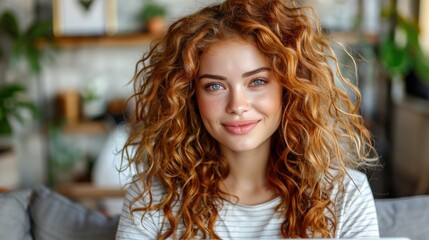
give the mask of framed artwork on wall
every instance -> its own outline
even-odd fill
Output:
[[[116,0],[52,0],[53,18],[53,31],[55,36],[77,36],[100,35],[110,35],[115,33],[117,28],[116,17]]]

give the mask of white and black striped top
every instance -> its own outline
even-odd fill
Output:
[[[372,192],[365,175],[357,171],[349,170],[349,177],[346,177],[344,184],[346,192],[337,196],[336,203],[336,211],[338,222],[336,233],[336,238],[379,238],[379,232],[375,206]],[[282,238],[280,232],[280,227],[285,217],[278,217],[274,210],[276,206],[281,202],[279,197],[262,204],[251,206],[247,206],[225,202],[223,208],[219,210],[219,216],[216,223],[215,232],[223,239],[277,239]],[[133,213],[134,217],[132,221],[128,206],[130,203],[138,194],[142,190],[139,185],[135,184],[130,186],[126,195],[117,233],[116,239],[157,239],[164,217],[162,211],[150,212],[141,222],[141,213]],[[165,190],[161,185],[155,185],[152,189],[155,201],[161,197]],[[174,206],[173,211],[177,211],[178,206]],[[334,200],[335,190],[331,198]]]

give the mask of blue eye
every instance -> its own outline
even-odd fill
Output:
[[[223,89],[223,86],[221,84],[217,83],[210,83],[212,84],[208,84],[206,88],[207,89],[211,91],[214,91]]]
[[[254,87],[263,85],[267,83],[267,81],[263,79],[259,78],[258,78],[254,80],[250,83],[250,86]]]

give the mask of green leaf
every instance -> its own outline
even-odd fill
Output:
[[[16,16],[10,11],[5,11],[0,18],[0,32],[3,32],[7,35],[11,36],[11,49],[3,49],[3,51],[7,51],[5,55],[10,57],[9,61],[12,66],[17,64],[17,63],[21,58],[25,58],[29,65],[31,70],[32,71],[37,74],[41,72],[41,60],[43,56],[42,51],[38,46],[39,39],[47,39],[52,38],[52,21],[48,20],[39,20],[33,21],[29,27],[25,30],[21,31],[18,26],[19,26]]]
[[[415,48],[419,46],[419,30],[418,23],[399,15],[398,18],[398,24],[399,28],[404,30],[406,35],[408,47]]]
[[[167,14],[167,10],[165,6],[159,4],[153,1],[150,1],[144,5],[139,14],[139,17],[141,21],[146,22],[152,18],[159,16],[163,17],[164,16]]]
[[[18,101],[20,102],[17,102],[17,107],[28,110],[32,115],[34,117],[38,116],[39,112],[37,108],[33,103],[25,101],[26,102],[22,101]]]
[[[15,41],[15,42],[12,49],[11,56],[11,61],[12,65],[16,65],[20,58],[23,54],[24,53],[26,44],[24,39],[20,37]]]
[[[405,48],[398,47],[393,41],[389,40],[381,44],[380,51],[380,60],[383,65],[391,76],[405,76],[409,72],[411,65],[411,61],[407,52]]]
[[[20,30],[16,16],[10,11],[8,10],[1,15],[0,20],[0,32],[3,32],[11,37],[11,38],[15,39],[19,38],[20,34]]]
[[[32,70],[36,73],[40,73],[41,69],[40,58],[41,53],[39,49],[33,46],[28,46],[26,52],[27,60]]]
[[[6,118],[0,118],[0,135],[3,135],[8,136],[12,135],[12,130],[9,120]]]
[[[39,20],[41,21],[36,21],[32,23],[32,24],[27,30],[24,35],[27,39],[32,41],[32,45],[35,46],[35,41],[40,38],[50,38],[51,36],[52,22],[47,20]]]
[[[16,95],[20,93],[24,93],[26,91],[24,87],[22,85],[14,83],[10,83],[12,84],[8,84],[0,86],[0,99],[3,99],[16,97]]]
[[[18,84],[7,84],[9,85],[4,85],[0,87],[0,119],[6,119],[5,122],[10,117],[12,117],[21,122],[22,122],[21,110],[29,110],[34,118],[38,114],[37,108],[34,104],[28,101],[21,100],[19,94],[25,93],[25,88]]]
[[[21,112],[15,107],[9,112],[9,116],[13,118],[19,122],[19,123],[23,124],[24,122],[24,120],[22,116],[21,117]]]

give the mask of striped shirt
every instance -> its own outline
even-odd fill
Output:
[[[335,201],[336,207],[337,223],[336,236],[339,238],[379,238],[379,232],[375,206],[372,192],[365,175],[357,171],[349,170],[349,176],[344,179],[345,192],[338,195]],[[275,208],[280,202],[280,197],[277,198],[262,204],[251,206],[236,204],[229,202],[224,202],[223,207],[219,211],[219,215],[216,221],[215,232],[223,239],[281,239],[280,228],[284,218],[275,213]],[[130,186],[126,195],[116,237],[116,239],[156,239],[159,234],[160,229],[164,220],[164,216],[162,211],[149,212],[141,222],[141,213],[133,213],[134,218],[132,218],[128,208],[130,203],[141,191],[140,185],[136,183]],[[166,191],[160,184],[154,184],[152,190],[155,201],[159,200]],[[334,200],[337,190],[334,190],[331,199]],[[176,212],[179,206],[174,206],[172,211]],[[141,199],[139,204],[142,204]]]

